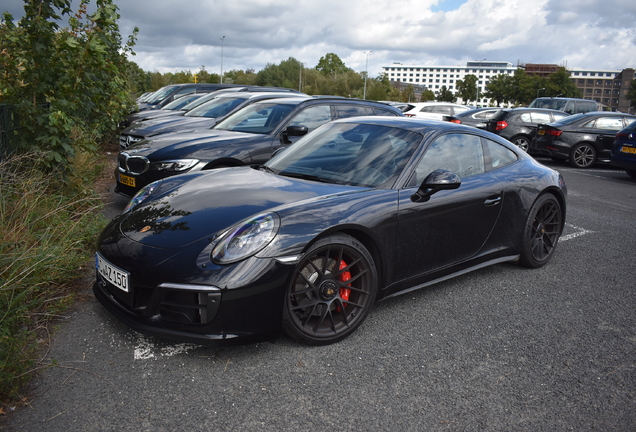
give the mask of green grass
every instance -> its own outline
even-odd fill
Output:
[[[95,156],[79,155],[73,162],[73,176],[64,182],[54,175],[45,174],[35,167],[41,166],[39,155],[29,154],[0,161],[0,398],[5,401],[19,397],[20,388],[28,381],[37,365],[38,335],[44,334],[51,318],[63,312],[72,303],[74,294],[69,285],[82,274],[77,270],[89,262],[93,253],[95,238],[106,222],[99,212],[101,205],[99,197],[91,187],[101,172],[101,168]]]

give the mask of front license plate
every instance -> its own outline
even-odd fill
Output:
[[[119,182],[123,184],[131,187],[135,187],[136,185],[136,179],[133,177],[126,176],[121,174],[117,174],[119,175]]]
[[[621,148],[621,152],[624,153],[636,154],[636,147],[628,147],[624,146]]]
[[[96,253],[96,270],[102,277],[115,286],[123,291],[128,292],[129,288],[130,275],[129,273],[114,266],[107,261],[98,253]]]
[[[545,135],[545,130],[540,130],[536,133],[538,133],[538,135]]]

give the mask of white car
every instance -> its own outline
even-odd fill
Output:
[[[408,117],[413,117],[444,121],[446,117],[455,115],[470,109],[469,107],[462,105],[445,102],[422,102],[420,103],[412,103],[413,107],[409,111],[405,111],[404,115]]]

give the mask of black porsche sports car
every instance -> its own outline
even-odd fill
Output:
[[[538,163],[508,141],[484,131],[451,123],[393,117],[359,117],[339,120],[324,125],[262,165],[218,169],[169,177],[145,186],[102,232],[97,245],[95,295],[105,307],[137,331],[161,337],[199,343],[234,344],[274,338],[283,330],[288,336],[309,344],[329,344],[343,339],[363,323],[374,302],[492,264],[513,261],[528,267],[540,267],[552,258],[565,222],[566,187],[559,173]]]

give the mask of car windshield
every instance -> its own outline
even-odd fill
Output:
[[[214,129],[218,129],[239,132],[259,134],[267,134],[275,130],[278,126],[296,106],[295,104],[273,103],[255,103],[239,110],[215,126]]]
[[[239,98],[222,97],[216,98],[206,103],[187,112],[184,116],[193,117],[203,117],[214,118],[223,116],[227,114],[240,104],[246,100],[245,98]]]
[[[180,97],[169,103],[162,108],[162,110],[177,110],[197,99],[203,95],[201,94],[191,94],[181,97]]]
[[[418,133],[388,126],[352,123],[329,123],[299,141],[266,163],[266,167],[279,175],[331,183],[368,187],[377,187],[398,175],[423,137]]]
[[[165,87],[163,88],[158,90],[153,94],[151,98],[146,101],[147,104],[153,105],[159,103],[165,99],[169,94],[173,92],[174,88],[175,87]]]
[[[566,100],[552,99],[536,99],[528,106],[531,108],[545,108],[559,110],[563,111],[567,102]]]

